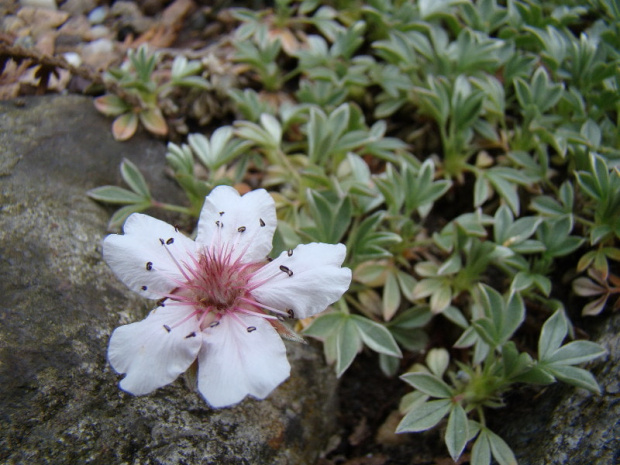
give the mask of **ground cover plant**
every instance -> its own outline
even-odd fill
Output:
[[[577,336],[566,309],[569,289],[582,298],[582,315],[595,316],[618,308],[620,248],[619,94],[620,4],[612,0],[590,2],[465,0],[279,1],[272,8],[231,10],[236,22],[231,60],[247,85],[231,85],[223,96],[234,110],[228,123],[190,133],[186,140],[168,143],[167,159],[172,174],[188,197],[185,205],[171,205],[153,197],[137,166],[125,160],[120,168],[127,187],[103,186],[88,193],[95,200],[123,206],[113,214],[109,227],[118,228],[130,214],[156,207],[198,217],[206,195],[217,185],[232,185],[243,191],[261,187],[270,190],[277,208],[278,228],[274,241],[274,256],[305,242],[344,243],[348,248],[344,265],[354,270],[349,292],[324,314],[302,321],[298,328],[306,336],[322,340],[326,358],[341,377],[362,350],[373,352],[385,376],[398,376],[414,389],[401,399],[398,432],[413,433],[443,425],[445,447],[455,462],[468,449],[472,464],[516,463],[509,444],[490,428],[488,419],[502,410],[503,397],[518,386],[548,384],[560,381],[598,393],[597,381],[581,364],[605,355],[601,346]],[[129,55],[133,70],[111,76],[150,97],[147,113],[133,111],[122,95],[100,99],[98,108],[127,119],[117,133],[131,138],[138,119],[155,134],[164,134],[165,114],[157,110],[157,85],[148,82],[158,63],[145,47]],[[206,92],[215,85],[199,63],[178,59],[170,85],[190,85]],[[432,328],[443,333],[440,339],[426,329]]]

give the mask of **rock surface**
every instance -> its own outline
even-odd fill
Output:
[[[165,146],[140,135],[125,143],[114,142],[109,131],[109,121],[96,113],[89,98],[72,96],[24,99],[19,102],[0,102],[0,296],[0,454],[0,462],[8,464],[34,463],[125,464],[314,464],[335,422],[335,378],[322,361],[321,351],[310,345],[287,344],[293,375],[264,402],[248,399],[232,409],[213,410],[179,380],[147,397],[134,397],[117,389],[118,377],[105,361],[109,334],[117,325],[142,319],[152,306],[129,293],[115,278],[101,259],[101,241],[105,234],[109,211],[84,196],[87,189],[106,184],[120,184],[119,163],[125,156],[141,167],[156,196],[175,202],[175,186],[163,176]]]

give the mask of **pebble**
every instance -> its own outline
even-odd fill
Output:
[[[97,0],[65,0],[61,5],[60,10],[66,11],[75,16],[78,15],[84,15],[95,8],[97,5]]]
[[[32,7],[23,7],[17,12],[17,16],[30,26],[32,26],[38,30],[45,29],[51,29],[59,27],[69,18],[69,14],[65,12],[48,10]]]
[[[105,38],[105,37],[109,37],[110,33],[110,32],[109,28],[103,25],[95,25],[97,26],[93,26],[90,30],[90,36],[93,40]]]
[[[53,10],[57,10],[58,8],[55,0],[20,0],[20,5],[25,6]]]
[[[105,6],[101,6],[93,9],[90,13],[88,17],[89,22],[94,25],[100,24],[104,22],[108,15],[108,8]]]
[[[114,44],[110,39],[102,38],[84,45],[80,52],[83,63],[94,67],[97,69],[106,69],[116,57],[114,50]]]
[[[78,54],[74,52],[69,52],[63,54],[64,59],[70,64],[76,67],[80,66],[82,64],[82,60],[79,54]]]
[[[136,33],[140,34],[146,31],[152,25],[152,20],[145,17],[139,8],[135,3],[126,1],[117,1],[111,6],[110,14],[115,17],[119,18],[119,26],[129,27]]]
[[[111,40],[105,38],[101,38],[84,45],[82,50],[84,55],[93,55],[109,53],[113,51],[113,44]]]

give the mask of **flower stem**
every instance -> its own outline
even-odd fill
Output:
[[[165,203],[154,200],[151,202],[153,207],[160,208],[168,211],[172,211],[184,214],[191,216],[196,216],[194,212],[190,208],[172,204]]]

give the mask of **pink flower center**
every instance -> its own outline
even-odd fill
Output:
[[[262,263],[243,264],[239,254],[235,259],[233,253],[234,245],[223,243],[218,240],[193,256],[189,255],[189,262],[179,262],[168,246],[174,243],[173,239],[159,239],[184,279],[173,279],[177,286],[159,302],[161,306],[176,305],[193,308],[193,312],[171,326],[163,325],[168,332],[191,318],[197,318],[201,331],[209,326],[217,326],[222,316],[227,315],[243,324],[236,314],[249,314],[271,320],[295,316],[291,309],[281,310],[267,306],[257,301],[252,295],[252,291],[268,280],[276,276],[269,277],[259,283],[250,284],[253,274],[262,267]],[[293,271],[284,266],[280,266],[278,273],[284,272],[289,276],[293,275]],[[153,270],[153,263],[147,262],[147,270]],[[250,326],[248,332],[255,331],[256,327]],[[267,311],[278,316],[267,314]]]
[[[191,272],[192,278],[187,284],[187,289],[191,290],[194,296],[196,309],[201,308],[205,311],[212,311],[220,313],[239,306],[238,298],[246,296],[248,291],[247,286],[251,272],[251,267],[231,262],[224,257],[205,253],[201,253],[195,270]]]

